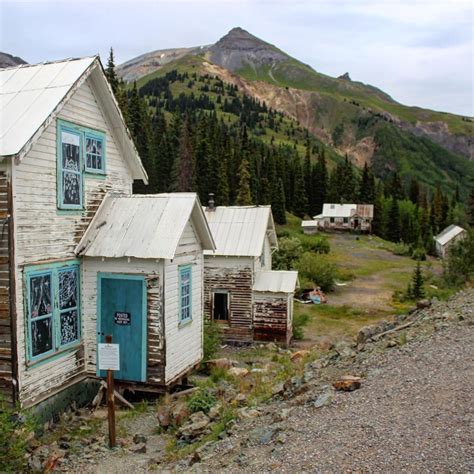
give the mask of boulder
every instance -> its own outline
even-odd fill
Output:
[[[233,401],[238,405],[241,406],[245,405],[245,404],[247,400],[247,396],[243,393],[239,393],[234,399]]]
[[[174,404],[171,410],[171,421],[174,426],[177,427],[181,426],[184,422],[190,415],[190,411],[187,405],[184,401],[179,401],[178,403]]]
[[[282,382],[273,386],[272,391],[272,396],[274,397],[283,394],[285,390],[284,383]]]
[[[220,414],[222,407],[223,406],[219,403],[216,403],[215,405],[211,407],[209,411],[208,416],[211,420],[214,420],[218,418]]]
[[[221,359],[216,359],[208,360],[206,363],[206,367],[210,370],[214,368],[218,368],[225,369],[227,370],[236,365],[237,365],[237,362],[229,359],[227,358],[219,358]]]
[[[161,427],[166,428],[171,424],[171,406],[169,405],[162,405],[158,407],[157,414],[158,421]]]
[[[305,357],[309,356],[310,352],[309,350],[299,350],[291,355],[291,361],[293,362],[297,362],[304,358]]]
[[[418,301],[417,300],[416,307],[417,305],[417,309],[422,309],[427,308],[431,306],[431,304],[430,300],[426,299],[423,299]]]
[[[228,370],[228,374],[237,377],[244,377],[249,374],[249,370],[245,368],[233,367]]]
[[[359,377],[347,375],[342,377],[338,380],[333,383],[333,387],[337,390],[342,391],[353,391],[360,388],[361,384],[361,378]]]
[[[178,430],[181,436],[187,439],[193,439],[198,437],[202,435],[210,423],[210,419],[201,411],[200,411],[193,414],[189,417],[189,421]]]
[[[241,419],[251,419],[256,418],[260,416],[260,412],[258,410],[244,407],[237,410],[237,416]]]
[[[137,444],[147,443],[147,438],[145,435],[139,434],[135,434],[133,437],[133,441],[136,445]]]
[[[334,390],[330,387],[326,387],[326,389],[320,394],[318,396],[313,402],[313,406],[316,408],[321,408],[325,406],[327,406],[331,404],[334,398]]]
[[[357,338],[357,342],[358,344],[362,344],[368,341],[375,333],[374,327],[372,326],[366,326],[362,328],[359,331]]]

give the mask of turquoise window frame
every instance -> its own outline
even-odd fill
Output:
[[[57,119],[57,126],[56,152],[57,158],[57,207],[59,211],[66,211],[67,214],[71,211],[84,211],[84,200],[85,176],[101,178],[105,178],[107,165],[106,162],[106,133],[102,131],[93,129],[60,119]],[[73,134],[79,137],[80,155],[80,162],[79,171],[74,173],[80,175],[80,204],[64,204],[63,176],[63,171],[72,172],[63,168],[62,153],[62,131]],[[87,138],[101,141],[102,145],[102,168],[98,169],[85,166],[87,162],[86,146]]]
[[[192,321],[192,265],[185,265],[183,266],[179,266],[179,324],[181,325],[186,323]],[[186,274],[189,274],[188,281],[185,285],[183,279]],[[185,300],[186,296],[189,302],[185,303]],[[184,291],[187,286],[187,295]]]
[[[106,175],[106,137],[104,132],[95,131],[90,129],[85,129],[84,144],[84,164],[85,172],[93,174]],[[102,156],[101,154],[102,162],[101,160],[102,167],[100,168],[87,167],[87,139],[91,139],[96,140],[101,142],[102,146]]]
[[[81,302],[81,265],[79,260],[70,260],[72,261],[59,262],[52,264],[45,264],[32,266],[25,268],[24,275],[26,294],[25,302],[26,320],[26,336],[27,346],[26,351],[28,366],[41,362],[50,360],[68,350],[76,347],[82,343],[82,325]],[[45,275],[51,275],[52,307],[52,313],[48,315],[32,318],[31,311],[31,278]],[[59,306],[59,272],[69,271],[74,268],[77,273],[77,306],[73,308],[69,308],[61,310]],[[47,352],[34,356],[32,352],[32,322],[48,318],[52,318],[52,348]],[[60,314],[73,309],[77,309],[77,339],[67,344],[61,344]]]
[[[57,134],[57,201],[58,209],[65,210],[82,210],[84,201],[84,178],[82,170],[83,170],[83,150],[84,146],[83,139],[83,134],[78,126],[66,122],[58,121]],[[78,136],[79,140],[79,171],[73,171],[63,168],[62,132],[66,132]],[[79,175],[80,179],[80,204],[65,204],[64,201],[63,176],[63,172],[67,172]]]

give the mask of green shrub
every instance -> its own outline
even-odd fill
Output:
[[[299,239],[294,237],[292,238],[287,238],[285,237],[279,240],[279,250],[273,254],[273,268],[279,270],[291,270],[295,268],[295,264],[298,259],[303,251],[302,245]]]
[[[33,417],[23,412],[19,412],[9,407],[0,396],[0,472],[22,472],[26,469],[25,462],[25,455],[27,452],[28,441],[29,437],[36,427],[36,423]]]
[[[316,236],[303,236],[302,242],[304,250],[309,251],[320,254],[328,254],[330,251],[330,244],[328,239],[326,236],[318,235]]]
[[[411,254],[412,259],[419,261],[425,261],[426,259],[426,252],[424,248],[425,247],[418,247],[413,250],[412,255]]]
[[[465,237],[454,243],[449,249],[447,258],[444,263],[443,278],[444,281],[447,286],[454,288],[461,286],[467,281],[474,278],[474,229],[470,229]]]
[[[316,286],[320,286],[325,291],[330,291],[334,286],[335,277],[337,272],[336,266],[328,260],[328,258],[322,255],[317,255],[306,251],[297,262],[296,267],[303,277],[310,281]]]
[[[304,328],[308,323],[310,319],[309,315],[307,314],[296,314],[298,315],[294,315],[293,322],[293,338],[296,340],[302,340],[304,337]]]
[[[389,247],[393,254],[400,256],[408,256],[408,257],[412,256],[412,250],[409,245],[399,242],[401,243],[391,244]]]
[[[189,410],[193,413],[200,411],[202,411],[207,414],[212,406],[214,406],[216,402],[215,396],[208,390],[200,388],[190,397],[187,403]]]
[[[203,360],[206,361],[214,358],[216,354],[219,349],[221,342],[221,338],[219,329],[218,325],[214,322],[206,319],[204,323]]]

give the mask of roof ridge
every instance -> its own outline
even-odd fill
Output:
[[[24,68],[41,66],[59,63],[65,62],[63,63],[74,61],[87,59],[92,58],[98,58],[100,54],[96,54],[92,55],[80,57],[73,57],[57,60],[45,61],[32,64],[28,64],[30,63],[1,68],[0,71],[6,71],[14,69],[19,69]]]

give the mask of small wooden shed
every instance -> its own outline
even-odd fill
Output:
[[[109,195],[104,200],[76,249],[77,255],[83,258],[83,312],[88,373],[100,376],[96,363],[96,345],[104,341],[107,334],[113,335],[113,342],[120,344],[120,371],[114,375],[121,385],[145,385],[160,388],[175,383],[201,361],[203,354],[203,250],[214,250],[214,242],[200,203],[195,192],[151,195]]]
[[[466,234],[466,230],[459,226],[453,224],[444,229],[441,233],[434,237],[436,249],[436,254],[441,258],[445,258],[449,252],[449,248],[458,240],[463,238]]]

